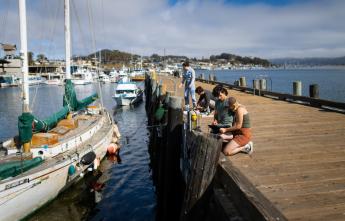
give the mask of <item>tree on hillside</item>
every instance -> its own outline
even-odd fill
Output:
[[[47,62],[47,57],[43,54],[38,54],[36,58],[37,61],[41,63],[45,62],[46,60]]]

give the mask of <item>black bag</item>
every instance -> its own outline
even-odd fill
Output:
[[[209,133],[217,134],[219,133],[219,129],[222,128],[229,128],[230,126],[231,125],[226,125],[218,124],[216,125],[208,125],[211,130],[211,132]]]

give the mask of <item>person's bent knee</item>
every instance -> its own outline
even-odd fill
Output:
[[[232,156],[233,154],[234,153],[230,150],[224,149],[223,151],[224,155],[228,156]]]

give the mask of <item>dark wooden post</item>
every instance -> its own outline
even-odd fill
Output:
[[[149,107],[151,99],[152,92],[151,91],[151,79],[149,75],[147,73],[145,76],[145,107],[147,114],[148,117],[149,113]]]
[[[309,96],[312,98],[319,98],[319,85],[317,84],[313,84],[309,86]]]
[[[161,154],[164,155],[163,168],[163,193],[162,220],[178,220],[179,218],[180,208],[182,199],[182,195],[178,195],[181,191],[181,187],[182,179],[180,173],[180,161],[179,161],[181,149],[182,139],[183,111],[182,110],[182,97],[169,96],[168,111],[167,136],[167,141],[165,151]]]
[[[220,154],[222,146],[222,141],[218,139],[212,134],[207,134],[193,131],[191,132],[187,132],[185,150],[186,152],[190,153],[189,159],[183,159],[188,162],[183,162],[184,165],[190,165],[188,171],[183,171],[184,175],[187,172],[187,180],[183,203],[182,205],[181,214],[180,220],[189,220],[190,217],[193,217],[193,213],[190,213],[192,209],[200,198],[201,198],[211,183],[215,174],[217,167]]]

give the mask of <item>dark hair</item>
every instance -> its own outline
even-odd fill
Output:
[[[182,65],[184,67],[189,67],[189,61],[185,61]]]
[[[228,95],[228,94],[227,90],[223,87],[224,86],[220,84],[215,87],[214,88],[212,92],[212,94],[214,97],[218,97],[220,93],[222,93],[226,95]]]
[[[236,103],[236,99],[233,97],[229,97],[228,100],[229,106],[234,105]]]
[[[195,89],[196,93],[200,94],[198,93],[200,93],[204,91],[204,89],[200,86],[199,86]]]

